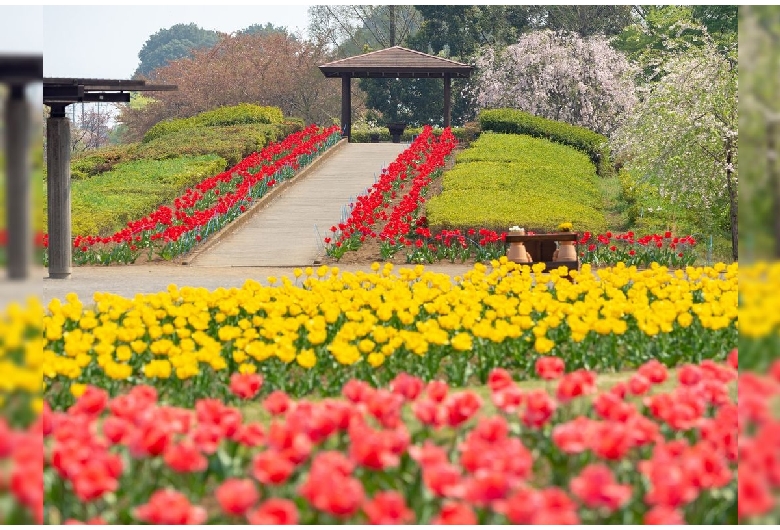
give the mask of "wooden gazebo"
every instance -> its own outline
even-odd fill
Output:
[[[342,103],[341,116],[342,136],[349,138],[351,134],[351,78],[444,78],[444,127],[451,126],[451,78],[469,78],[473,67],[469,65],[398,46],[384,49],[339,60],[318,67],[327,78],[342,78]]]

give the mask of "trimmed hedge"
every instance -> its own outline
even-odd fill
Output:
[[[586,128],[544,118],[519,110],[518,109],[500,109],[484,110],[479,113],[479,120],[483,131],[492,131],[501,133],[522,134],[542,138],[570,146],[585,152],[596,167],[597,174],[603,177],[610,176],[613,171],[607,137]]]
[[[142,142],[146,143],[167,135],[185,130],[201,127],[218,126],[226,126],[248,124],[278,124],[284,121],[282,111],[277,107],[266,107],[245,103],[234,106],[227,106],[204,112],[192,117],[167,120],[161,121],[150,128],[144,136]]]
[[[74,157],[71,162],[71,180],[82,180],[104,172],[109,171],[118,164],[132,160],[136,158],[135,154],[137,150],[138,144],[128,144],[124,145],[104,147],[96,150],[89,151],[83,155]]]
[[[226,166],[226,160],[215,155],[196,156],[186,156],[165,160],[138,160],[119,164],[112,170],[72,184],[72,230],[74,235],[92,235],[109,236],[124,227],[128,221],[142,218],[160,205],[172,201],[187,188],[210,176],[220,173]],[[47,213],[45,195],[43,213]]]
[[[566,146],[530,136],[483,133],[471,146],[457,155],[455,167],[444,174],[443,191],[439,196],[432,197],[426,204],[426,214],[430,227],[437,229],[480,227],[503,231],[516,224],[537,232],[554,232],[560,222],[569,221],[573,222],[576,231],[602,232],[606,230],[606,221],[602,212],[603,202],[594,168],[585,154]]]
[[[372,135],[377,135],[378,142],[388,142],[392,140],[388,127],[376,127],[365,129],[357,129],[353,128],[351,132],[351,142],[356,143],[368,143],[372,142]],[[407,127],[401,135],[401,142],[411,142],[415,136],[419,135],[422,131],[422,127],[414,128]],[[461,127],[453,127],[452,130],[454,136],[460,141],[466,141],[470,139],[469,135],[474,133],[470,130],[468,131]],[[441,129],[434,129],[433,133],[441,135]]]
[[[73,158],[71,165],[71,180],[82,180],[111,170],[119,164],[141,159],[152,159],[159,160],[176,158],[183,155],[198,155],[215,154],[225,159],[229,165],[233,165],[246,156],[303,128],[303,124],[297,120],[288,120],[281,124],[268,125],[262,124],[251,124],[221,127],[215,126],[207,126],[175,132],[144,144],[137,143],[101,148]]]
[[[199,127],[172,132],[164,136],[139,145],[135,153],[135,158],[160,160],[185,155],[195,155],[215,154],[225,159],[228,165],[234,165],[242,159],[252,153],[260,150],[268,144],[283,139],[287,128],[279,125],[251,124],[229,126],[209,126]]]

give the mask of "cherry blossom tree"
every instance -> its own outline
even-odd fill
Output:
[[[736,56],[720,53],[712,41],[701,47],[692,47],[666,62],[667,75],[639,90],[641,100],[620,129],[611,138],[616,155],[625,159],[627,168],[641,175],[640,179],[657,186],[662,196],[678,209],[686,209],[698,217],[703,228],[713,230],[724,223],[731,232],[733,260],[738,258],[737,182],[738,134],[737,89],[738,69]]]
[[[613,132],[637,102],[633,79],[635,70],[623,55],[611,48],[607,39],[601,35],[583,39],[575,33],[544,31],[527,32],[518,42],[502,50],[492,47],[484,48],[476,62],[476,103],[479,108],[507,107],[520,109],[542,117],[582,126],[607,135]]]

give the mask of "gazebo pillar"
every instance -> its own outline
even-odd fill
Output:
[[[444,128],[450,127],[451,123],[451,77],[448,73],[444,78]]]
[[[67,279],[71,277],[72,264],[71,221],[71,188],[70,165],[71,134],[69,120],[65,115],[65,105],[51,105],[51,115],[47,120],[47,187],[48,209],[49,259],[49,277],[53,279]]]
[[[348,141],[351,137],[351,77],[348,73],[342,76],[342,82],[341,123],[342,137],[346,137]]]
[[[33,256],[32,246],[31,197],[29,150],[30,146],[30,110],[24,95],[24,85],[14,84],[11,88],[5,116],[6,124],[7,194],[8,259],[8,279],[21,280],[28,278]]]

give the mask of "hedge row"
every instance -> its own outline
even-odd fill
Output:
[[[586,128],[535,116],[529,113],[515,109],[495,109],[481,111],[479,117],[480,124],[483,131],[492,131],[502,133],[523,134],[546,139],[573,147],[586,153],[596,167],[597,174],[603,177],[608,176],[613,172],[607,138]]]
[[[144,136],[142,142],[146,143],[169,134],[199,127],[236,125],[247,124],[278,124],[284,121],[282,111],[277,107],[269,107],[243,103],[238,105],[222,107],[201,113],[195,116],[161,121],[149,129]]]
[[[369,143],[373,141],[388,142],[392,140],[388,127],[375,127],[364,129],[352,129],[350,141],[354,143]],[[453,127],[451,129],[455,137],[461,142],[473,141],[475,134],[473,130],[468,130],[462,127]],[[406,128],[401,136],[401,142],[411,142],[415,136],[419,135],[422,131],[421,127],[417,128]],[[441,134],[441,129],[434,129],[434,134]]]
[[[430,199],[425,208],[430,227],[437,229],[480,227],[503,231],[514,225],[522,226],[529,230],[544,232],[555,231],[559,222],[572,221],[576,231],[588,230],[598,232],[606,230],[606,221],[601,210],[603,202],[594,168],[586,155],[567,146],[528,136],[482,133],[478,140],[457,156],[454,168],[444,173],[443,193]]]
[[[129,220],[142,218],[158,206],[172,201],[185,189],[212,175],[220,173],[227,165],[224,158],[212,154],[200,156],[185,156],[164,160],[137,160],[118,164],[111,171],[105,172],[88,179],[72,182],[72,231],[74,235],[93,235],[108,236],[123,228]],[[44,217],[47,213],[46,200],[44,196]]]
[[[82,180],[111,170],[119,164],[135,160],[146,159],[162,160],[175,158],[184,155],[199,156],[209,154],[215,154],[226,160],[226,166],[234,165],[251,153],[260,150],[268,144],[278,141],[301,128],[303,123],[288,121],[281,124],[251,124],[228,126],[207,126],[174,132],[165,136],[146,143],[136,143],[103,148],[89,152],[85,155],[74,158],[71,164],[71,179]]]

